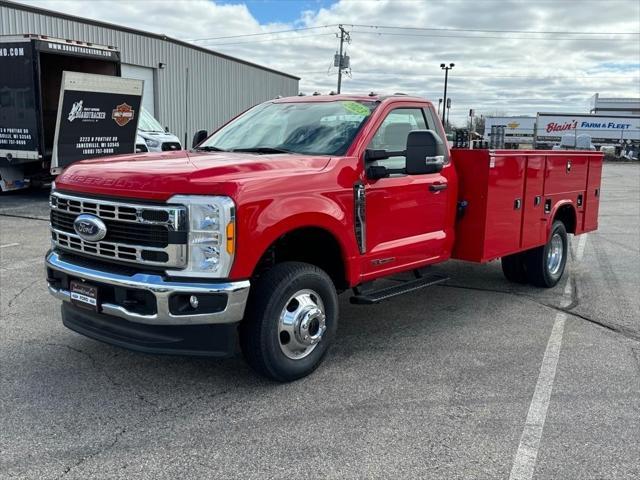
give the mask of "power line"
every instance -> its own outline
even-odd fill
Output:
[[[318,33],[320,34],[301,35],[294,37],[275,38],[258,40],[252,40],[240,42],[231,42],[221,43],[207,44],[202,46],[206,48],[229,45],[236,45],[249,44],[270,42],[277,41],[287,41],[296,40],[304,38],[316,37],[325,36],[335,36],[335,33]]]
[[[624,41],[632,41],[631,39],[615,38],[583,38],[557,37],[553,38],[535,37],[526,37],[522,36],[514,37],[478,35],[449,35],[427,34],[396,33],[388,32],[364,31],[356,30],[352,30],[352,33],[358,33],[383,36],[397,36],[420,37],[451,38],[489,39],[512,40],[518,40],[525,39],[529,40],[550,41],[566,40],[575,41],[615,41],[619,42]]]
[[[216,37],[209,37],[193,39],[185,40],[191,42],[196,42],[212,40],[229,39],[245,37],[249,37],[267,35],[282,33],[286,33],[324,28],[335,27],[335,25],[319,25],[321,26],[302,27],[298,28],[275,31],[255,33]]]
[[[404,26],[386,26],[378,25],[356,24],[345,24],[353,27],[364,28],[387,29],[417,30],[424,31],[439,31],[466,32],[489,33],[522,33],[527,34],[531,33],[540,34],[556,34],[579,35],[640,35],[640,32],[598,32],[576,31],[546,31],[524,30],[508,30],[484,29],[447,28],[449,27],[441,28],[418,27]]]
[[[577,31],[547,31],[525,30],[472,29],[464,28],[441,28],[402,26],[392,26],[361,24],[344,24],[352,27],[363,28],[380,29],[403,30],[425,31],[440,32],[458,32],[481,33],[505,33],[528,34],[537,34],[552,35],[556,34],[571,35],[592,35],[596,36],[609,35],[623,36],[627,35],[640,35],[640,32],[599,32]],[[266,32],[214,37],[207,37],[185,40],[192,42],[200,42],[214,40],[220,40],[251,37],[303,31],[326,28],[335,28],[339,24],[326,24],[324,25],[302,27]],[[463,38],[494,38],[492,37],[485,37],[469,36]],[[380,32],[391,35],[391,32]],[[518,37],[527,39],[530,37]],[[531,37],[535,39],[539,37]]]

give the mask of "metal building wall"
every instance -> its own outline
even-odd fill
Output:
[[[0,2],[0,35],[6,35],[30,33],[113,46],[120,50],[123,63],[153,68],[155,72],[156,116],[162,125],[166,125],[182,140],[186,131],[189,141],[196,130],[203,129],[210,131],[247,108],[278,95],[295,95],[298,91],[298,78],[272,71],[162,39],[55,16]],[[186,73],[187,69],[189,82],[187,99]],[[158,68],[159,62],[167,65],[162,69]],[[185,112],[188,105],[188,118]]]

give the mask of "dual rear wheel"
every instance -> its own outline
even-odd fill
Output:
[[[568,251],[568,239],[565,225],[559,221],[555,221],[552,226],[550,237],[547,244],[527,251],[501,258],[503,273],[509,281],[517,283],[527,283],[544,288],[550,288],[556,285],[562,277],[566,266]]]

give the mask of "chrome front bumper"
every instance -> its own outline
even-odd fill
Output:
[[[157,313],[149,315],[133,312],[120,305],[109,303],[101,303],[101,313],[120,318],[133,322],[152,325],[178,325],[223,324],[239,322],[243,317],[251,283],[247,280],[221,283],[205,283],[171,282],[165,281],[160,275],[138,274],[130,276],[84,267],[62,259],[56,251],[50,251],[46,256],[46,267],[61,272],[75,278],[97,283],[132,289],[145,290],[152,293],[156,300],[157,306]],[[215,313],[174,315],[169,310],[169,298],[175,294],[203,295],[208,294],[224,294],[228,297],[225,309]],[[69,291],[49,284],[49,291],[55,297],[65,302],[71,302]]]

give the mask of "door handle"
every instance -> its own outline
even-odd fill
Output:
[[[445,190],[448,188],[448,184],[444,183],[435,183],[437,184],[432,184],[429,186],[429,190],[433,192],[437,192],[440,191]]]

